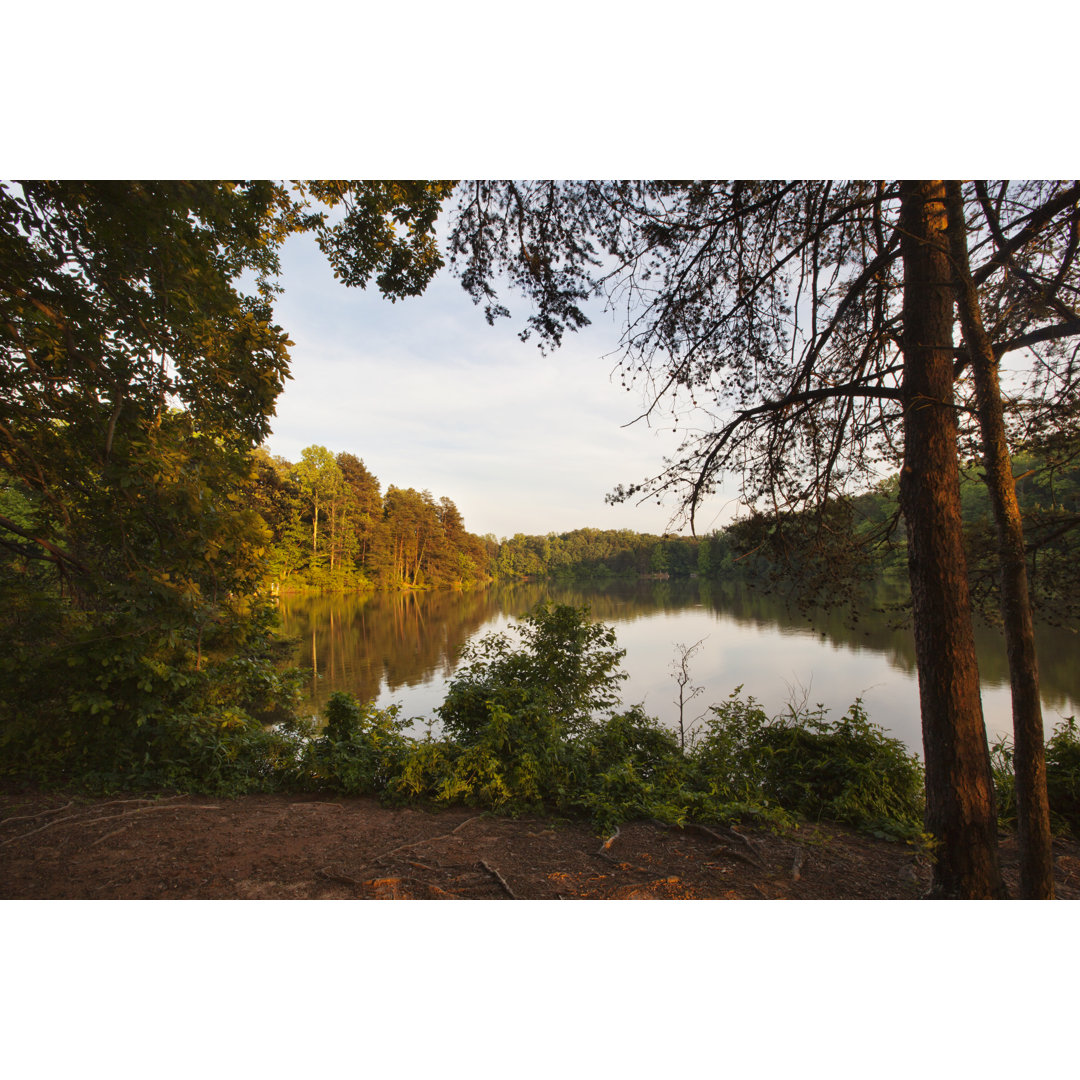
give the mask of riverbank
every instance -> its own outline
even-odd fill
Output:
[[[0,899],[521,899],[919,899],[930,885],[930,865],[905,844],[878,840],[837,824],[814,824],[782,837],[754,829],[674,829],[647,822],[625,823],[612,841],[603,846],[588,823],[539,817],[501,818],[458,807],[435,813],[411,808],[388,809],[371,799],[265,795],[229,799],[172,795],[91,799],[61,793],[9,788],[0,794]],[[1060,838],[1053,842],[1059,899],[1080,899],[1080,843]],[[1017,895],[1016,836],[1002,833],[1001,857],[1010,893]]]

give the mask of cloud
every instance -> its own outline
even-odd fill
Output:
[[[497,534],[560,532],[583,526],[663,532],[672,507],[605,506],[604,497],[616,484],[641,480],[661,470],[663,456],[675,451],[680,436],[639,425],[624,429],[640,402],[609,379],[618,332],[602,312],[593,327],[565,339],[562,348],[548,355],[516,338],[521,322],[489,326],[456,281],[445,270],[422,297],[391,304],[373,290],[348,289],[336,280],[311,238],[292,238],[283,250],[283,294],[276,314],[294,342],[291,379],[279,401],[269,449],[293,461],[305,446],[317,444],[359,455],[385,486],[425,488],[455,500],[472,532]]]

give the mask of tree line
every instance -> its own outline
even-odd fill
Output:
[[[908,597],[906,557],[908,537],[899,502],[899,474],[894,473],[846,500],[832,500],[812,513],[760,512],[703,535],[653,535],[624,530],[583,529],[540,535],[517,534],[499,542],[490,575],[502,579],[541,577],[596,580],[608,577],[661,577],[751,581],[760,587],[783,590],[799,607],[836,606],[839,599],[854,599],[860,588],[885,573]],[[1076,524],[1080,521],[1080,460],[1074,447],[1059,447],[1056,453],[1021,451],[1010,460],[1027,539],[1026,551],[1035,609],[1046,622],[1074,622],[1080,614]],[[972,596],[988,618],[999,622],[1001,615],[993,538],[993,512],[977,460],[966,464],[960,479],[960,503]],[[815,538],[825,514],[847,543],[833,540],[824,558],[815,550]]]

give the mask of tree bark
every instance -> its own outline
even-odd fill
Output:
[[[1010,673],[1014,735],[1014,762],[1020,866],[1020,893],[1024,899],[1054,899],[1052,852],[1040,687],[1026,566],[1024,538],[1004,421],[997,361],[990,340],[984,329],[977,293],[971,277],[960,182],[947,182],[950,249],[954,266],[957,303],[964,340],[974,376],[986,478],[997,529],[1002,614]]]
[[[903,329],[904,461],[900,486],[901,506],[906,520],[926,777],[926,826],[938,843],[931,897],[945,899],[1005,898],[998,860],[996,808],[981,700],[961,525],[956,417],[953,402],[953,292],[946,232],[945,189],[943,181],[910,181],[902,184],[901,248],[904,270]]]

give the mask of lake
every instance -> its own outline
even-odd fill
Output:
[[[335,690],[346,690],[381,706],[400,703],[403,717],[434,719],[434,709],[442,702],[462,645],[486,633],[502,630],[541,601],[588,606],[594,618],[614,626],[624,657],[623,703],[642,703],[646,711],[672,727],[678,722],[677,689],[673,674],[677,646],[704,642],[689,663],[692,684],[706,688],[685,711],[688,721],[740,686],[772,715],[783,710],[789,701],[824,704],[836,718],[859,696],[870,718],[922,755],[913,637],[895,613],[865,609],[854,622],[841,611],[816,614],[813,620],[788,610],[779,598],[745,586],[701,581],[617,581],[599,584],[518,583],[475,590],[280,597],[284,633],[298,641],[295,663],[311,670],[306,709],[317,715]],[[1079,710],[1080,686],[1076,633],[1043,625],[1037,628],[1045,729]],[[1011,733],[1011,709],[1005,648],[1000,630],[976,622],[976,632],[985,716],[990,737]],[[878,606],[889,608],[889,596],[877,596]]]

